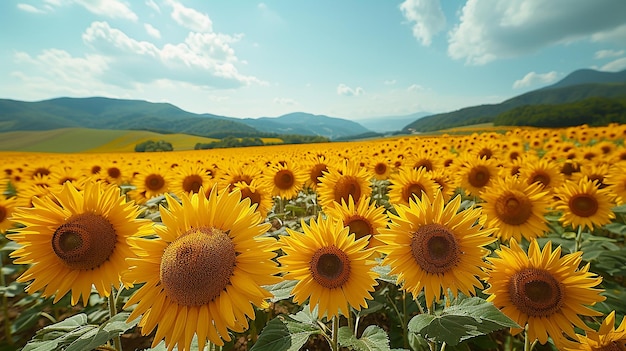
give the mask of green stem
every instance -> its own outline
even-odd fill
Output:
[[[110,318],[112,318],[117,314],[116,299],[115,290],[113,287],[112,290],[108,298],[108,303]],[[119,333],[118,335],[117,335],[113,338],[115,350],[120,351],[122,351],[121,340]]]
[[[575,252],[576,252],[580,251],[582,244],[582,226],[578,226],[578,229],[575,241]]]
[[[532,343],[531,342],[528,336],[528,325],[526,325],[524,336],[524,351],[532,351],[535,345],[535,343],[530,344]]]
[[[337,351],[339,350],[338,345],[338,333],[339,325],[338,316],[334,316],[332,319],[332,326],[331,347],[331,351]]]
[[[407,349],[409,348],[408,339],[408,320],[407,311],[406,294],[406,290],[403,290],[402,303],[402,309],[403,311],[402,316],[403,336],[403,340],[404,348]]]
[[[8,298],[5,293],[2,293],[2,305],[4,324],[4,330],[6,339],[9,345],[13,345],[13,338],[11,334],[11,320],[9,319],[8,304]],[[6,282],[3,272],[2,274],[3,262],[4,258],[2,252],[0,252],[0,286],[7,287]]]

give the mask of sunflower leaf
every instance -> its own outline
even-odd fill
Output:
[[[276,284],[263,286],[266,290],[273,294],[273,298],[269,300],[274,303],[281,300],[285,300],[292,296],[292,291],[298,281],[296,280],[284,280]]]
[[[441,313],[436,315],[426,314],[421,314],[412,318],[408,325],[409,331],[420,335],[425,338],[434,340],[438,342],[446,342],[449,346],[454,346],[468,339],[481,335],[485,335],[497,330],[514,327],[515,328],[519,327],[516,323],[505,315],[491,303],[477,297],[460,300],[458,304],[445,308]]]
[[[352,350],[361,351],[390,351],[390,342],[387,333],[381,328],[374,325],[369,325],[364,331],[361,337],[357,338],[352,332],[352,329],[348,327],[340,327],[338,333],[338,341],[340,346],[346,347]]]
[[[298,321],[288,316],[280,315],[269,322],[263,329],[256,343],[252,346],[251,351],[298,351],[307,341],[311,335],[322,333],[318,326]]]

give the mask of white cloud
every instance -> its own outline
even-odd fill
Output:
[[[623,50],[600,50],[595,53],[594,58],[597,59],[602,59],[607,58],[618,57],[623,55],[625,51]]]
[[[512,0],[495,2],[487,0],[468,0],[462,10],[459,24],[449,32],[448,47],[448,55],[454,59],[465,59],[466,63],[480,65],[501,58],[520,56],[535,52],[546,46],[569,43],[580,40],[606,41],[626,35],[626,16],[626,1],[607,0],[585,1],[555,0],[548,1],[540,0]],[[625,27],[624,32],[613,33],[616,28]]]
[[[622,25],[606,31],[596,33],[592,35],[591,40],[594,42],[609,42],[617,44],[621,46],[626,40],[626,24],[622,24]]]
[[[125,3],[119,0],[73,0],[73,2],[82,6],[90,12],[95,14],[100,15],[111,18],[118,18],[131,20],[136,21],[138,17]]]
[[[532,86],[542,84],[548,84],[554,82],[558,79],[559,75],[556,71],[552,71],[547,73],[537,73],[533,71],[526,74],[522,79],[514,81],[513,88],[518,89]]]
[[[626,57],[622,57],[622,58],[617,59],[602,66],[600,70],[605,71],[615,72],[620,71],[626,69]]]
[[[407,89],[407,91],[411,92],[421,90],[425,89],[423,87],[417,84],[411,84]]]
[[[345,84],[341,83],[342,84],[339,84],[336,90],[338,95],[349,96],[356,96],[363,95],[365,92],[363,88],[359,87],[357,87],[353,89]]]
[[[296,105],[299,103],[295,100],[288,98],[274,98],[273,102],[275,103],[273,104],[286,105],[290,105],[288,106]]]
[[[147,4],[145,5],[152,9],[156,12],[160,13],[161,11],[160,7],[153,1],[155,0],[148,0],[144,3]]]
[[[431,44],[433,36],[444,30],[446,26],[446,20],[440,5],[439,0],[406,0],[399,6],[404,16],[409,22],[413,22],[412,32],[414,37],[421,42],[423,46],[428,46]]]
[[[144,26],[145,29],[148,34],[153,37],[159,39],[161,38],[161,34],[159,30],[154,27],[150,24],[145,23]]]
[[[17,6],[17,8],[23,11],[33,13],[43,13],[46,12],[33,6],[29,4],[22,3],[18,3]]]
[[[230,44],[239,40],[241,36],[231,36],[219,33],[198,33],[190,32],[182,43],[169,43],[160,48],[148,41],[139,41],[129,37],[119,29],[113,28],[106,22],[93,22],[89,28],[83,33],[82,40],[98,52],[111,58],[111,72],[106,77],[111,83],[119,85],[126,85],[138,82],[146,83],[159,79],[166,79],[191,83],[197,85],[218,88],[236,88],[244,85],[259,84],[267,84],[257,78],[241,74],[235,65],[240,63]]]
[[[394,85],[398,82],[394,79],[390,80],[385,80],[384,83],[386,85]]]
[[[212,21],[207,14],[204,14],[192,8],[187,7],[176,1],[172,0],[168,0],[168,4],[173,8],[171,15],[175,22],[183,27],[197,32],[206,33],[213,32],[212,25]]]

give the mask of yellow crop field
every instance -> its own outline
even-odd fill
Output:
[[[3,194],[0,198],[0,246],[3,341],[12,350],[58,349],[81,350],[292,350],[585,350],[618,349],[625,344],[626,284],[626,125],[615,124],[603,127],[580,126],[560,129],[472,127],[461,134],[415,135],[363,141],[145,153],[132,153],[128,148],[150,137],[146,134],[122,134],[82,153],[1,152]],[[173,145],[192,145],[191,137],[170,134]]]

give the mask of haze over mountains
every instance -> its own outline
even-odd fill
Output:
[[[293,134],[323,136],[332,140],[370,133],[386,133],[401,130],[406,133],[432,131],[459,126],[492,122],[497,115],[519,106],[541,104],[557,104],[577,101],[590,97],[626,97],[626,70],[619,72],[602,72],[589,69],[575,71],[555,84],[520,95],[497,104],[473,106],[450,112],[435,114],[421,112],[405,116],[390,116],[363,120],[359,123],[345,119],[301,112],[296,112],[276,117],[246,118],[242,119],[205,113],[197,114],[185,111],[169,103],[154,103],[145,101],[113,99],[100,97],[80,98],[62,98],[33,102],[0,99],[0,132],[36,130],[49,130],[61,128],[82,128],[136,130],[147,130],[165,133],[182,133],[219,138],[230,135],[241,136],[253,136],[259,134]]]

